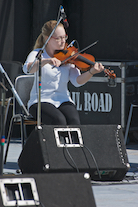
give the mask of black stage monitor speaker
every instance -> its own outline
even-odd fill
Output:
[[[126,150],[124,143],[124,138],[122,130],[120,125],[93,125],[71,126],[66,127],[62,126],[48,126],[44,125],[41,129],[37,129],[32,132],[29,137],[19,157],[18,162],[20,168],[23,173],[50,173],[59,172],[63,173],[68,172],[88,172],[90,175],[92,180],[112,180],[110,181],[118,180],[122,180],[129,168],[129,165]]]
[[[0,206],[7,206],[5,207],[12,206],[20,206],[25,207],[23,206],[31,207],[35,206],[36,207],[56,207],[54,206],[63,207],[74,207],[72,206],[81,207],[85,206],[90,207],[96,207],[92,189],[90,179],[85,179],[83,174],[69,173],[61,174],[63,173],[46,174],[27,174],[14,176],[10,177],[11,176],[0,177]]]

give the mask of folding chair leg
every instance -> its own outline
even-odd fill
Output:
[[[8,100],[8,102],[5,112],[4,124],[4,128],[5,128],[8,115],[10,107],[11,102],[13,101],[13,97],[10,97]]]
[[[24,141],[23,146],[25,143],[25,138],[26,140],[28,136],[27,135],[26,124],[24,124]]]
[[[7,138],[7,144],[5,154],[4,160],[4,164],[6,164],[7,157],[9,148],[10,141],[12,133],[14,122],[14,118],[12,118],[10,124],[9,130]],[[24,121],[22,116],[20,116],[21,123],[20,124],[21,136],[22,146],[22,150],[24,146],[24,142],[25,138],[23,137],[26,137],[26,132],[24,124]]]
[[[24,135],[25,137],[24,128],[24,122],[22,116],[21,118],[21,127],[20,125],[21,129],[21,136],[22,146],[22,150],[24,146]]]
[[[4,164],[6,164],[7,156],[10,142],[11,134],[12,134],[13,126],[14,118],[11,119],[11,120],[9,129],[7,137],[7,144],[4,158]]]

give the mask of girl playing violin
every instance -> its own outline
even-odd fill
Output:
[[[65,31],[64,26],[60,23],[57,27],[53,35],[49,40],[42,55],[41,66],[41,119],[43,124],[54,125],[80,125],[80,120],[79,115],[74,103],[70,96],[67,86],[69,81],[76,87],[81,86],[87,82],[94,74],[99,73],[104,70],[104,66],[100,63],[95,63],[93,67],[89,70],[81,74],[80,69],[76,68],[74,64],[70,64],[70,63],[62,65],[60,60],[54,57],[55,51],[64,49],[67,38],[68,38]],[[54,20],[50,21],[46,22],[42,28],[42,32],[37,39],[34,46],[34,50],[29,54],[25,63],[22,70],[26,73],[34,61],[38,52],[43,46],[49,36],[58,22]],[[29,72],[34,74],[34,83],[30,95],[30,99],[28,103],[28,108],[31,115],[37,120],[38,91],[38,70],[39,72],[38,59]]]

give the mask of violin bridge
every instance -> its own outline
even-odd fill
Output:
[[[75,55],[75,51],[74,50],[71,54],[71,56]]]

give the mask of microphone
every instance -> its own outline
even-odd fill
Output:
[[[67,48],[72,47],[76,40],[73,40],[67,47]]]
[[[63,6],[61,6],[61,15],[63,19],[64,27],[67,28],[69,27],[69,23],[68,23],[67,19]]]

